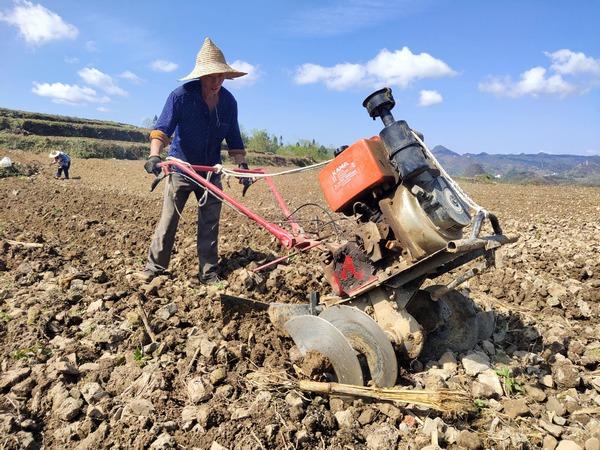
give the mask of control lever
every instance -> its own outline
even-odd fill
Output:
[[[160,182],[164,179],[166,175],[165,172],[161,172],[158,176],[156,176],[151,185],[150,192],[153,192]]]

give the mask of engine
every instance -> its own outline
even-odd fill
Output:
[[[379,117],[385,126],[377,136],[360,140],[350,146],[339,149],[335,157],[319,174],[320,185],[329,206],[333,211],[354,217],[357,223],[356,234],[350,241],[329,246],[323,258],[324,272],[336,295],[352,296],[379,279],[380,275],[399,267],[405,268],[445,247],[449,241],[462,239],[463,230],[471,221],[469,209],[452,187],[451,183],[441,172],[405,121],[396,121],[391,112],[395,104],[390,88],[385,88],[375,92],[366,98],[363,105],[374,120]]]

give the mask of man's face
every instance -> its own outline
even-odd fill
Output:
[[[212,75],[207,75],[201,78],[202,82],[202,86],[204,91],[209,94],[216,95],[219,91],[222,85],[225,78],[224,74],[210,74]]]

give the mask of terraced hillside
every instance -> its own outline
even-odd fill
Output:
[[[118,159],[141,159],[147,156],[149,147],[148,138],[150,130],[123,123],[22,111],[0,108],[0,158],[4,155],[3,150],[19,150],[41,154],[57,150],[65,152],[72,156],[81,158]],[[309,157],[275,154],[249,150],[248,160],[251,165],[294,166],[305,166],[315,162]],[[223,160],[228,161],[227,152],[223,151]]]
[[[148,150],[147,138],[149,130],[122,123],[64,116],[35,113],[0,108],[0,148],[15,149],[43,153],[58,150],[64,151],[73,156],[84,158],[101,158],[138,159],[144,157]]]

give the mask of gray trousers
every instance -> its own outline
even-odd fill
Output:
[[[206,191],[177,172],[169,176],[165,188],[161,216],[155,230],[149,251],[146,269],[156,272],[165,271],[169,265],[171,254],[180,217],[190,193],[193,191],[198,201]],[[221,207],[221,202],[210,194],[207,194],[206,204],[198,208],[197,227],[197,250],[199,261],[199,274],[203,276],[217,271],[219,222]],[[221,189],[220,177],[213,175],[210,181]]]

